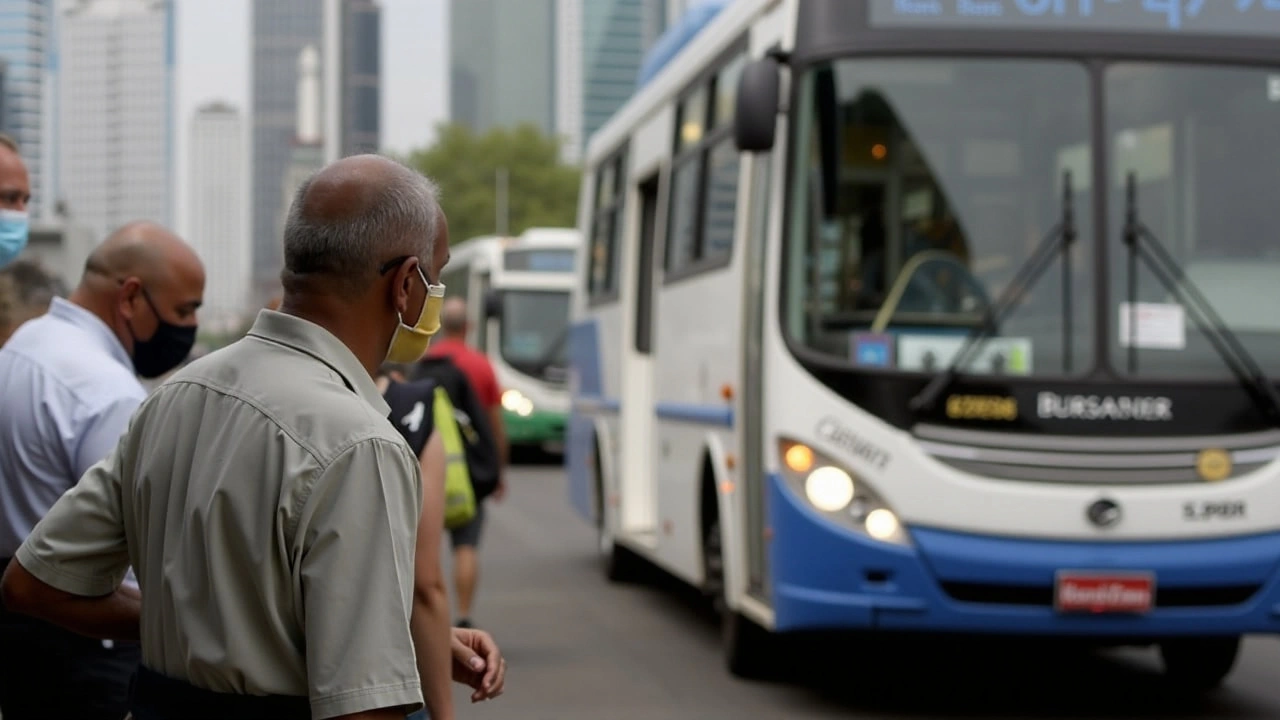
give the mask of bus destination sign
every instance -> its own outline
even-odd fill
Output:
[[[870,0],[869,24],[874,28],[909,28],[1061,30],[1177,34],[1183,33],[1246,36],[1280,36],[1280,0]]]

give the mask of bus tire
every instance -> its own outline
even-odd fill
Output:
[[[723,539],[718,510],[705,525],[703,542],[705,579],[704,590],[720,620],[723,649],[727,669],[732,675],[746,679],[769,679],[775,674],[777,654],[776,640],[769,632],[745,616],[729,607],[726,597],[726,587],[724,576]]]
[[[607,515],[607,503],[598,443],[596,443],[592,465],[597,517],[597,537],[602,569],[607,580],[613,583],[627,583],[639,580],[642,576],[644,561],[632,551],[619,545],[614,539]]]
[[[1176,687],[1197,691],[1211,690],[1219,686],[1232,669],[1239,655],[1241,640],[1239,636],[1187,638],[1168,639],[1160,643],[1160,652],[1166,676]]]

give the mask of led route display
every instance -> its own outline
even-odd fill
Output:
[[[1205,34],[1280,37],[1280,0],[870,0],[869,25],[880,28],[922,28],[1101,31],[1174,34]]]

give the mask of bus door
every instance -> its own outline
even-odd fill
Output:
[[[655,298],[654,291],[659,193],[659,176],[655,173],[639,183],[636,190],[640,207],[639,219],[636,300],[634,307],[633,337],[627,339],[627,351],[623,353],[621,400],[623,414],[623,431],[621,435],[621,472],[627,476],[622,495],[620,515],[624,532],[630,535],[640,534],[643,540],[656,540],[655,530],[657,517],[654,458],[654,427],[652,411],[654,404],[654,367],[653,363]]]
[[[766,469],[762,450],[766,441],[763,377],[766,371],[764,364],[765,302],[769,225],[773,218],[769,210],[774,200],[770,179],[773,168],[772,155],[762,154],[751,159],[751,181],[738,196],[750,209],[744,252],[746,269],[743,300],[743,378],[755,378],[742,383],[741,405],[742,429],[740,453],[744,460],[742,477],[744,482],[747,576],[746,591],[766,603],[770,595],[766,533]]]

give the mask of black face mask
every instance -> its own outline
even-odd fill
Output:
[[[137,338],[130,323],[130,330],[134,346],[132,361],[138,375],[147,379],[159,377],[176,367],[186,359],[195,343],[197,332],[196,326],[179,326],[167,322],[161,317],[145,288],[142,293],[157,320],[157,329],[151,338],[144,341]]]

